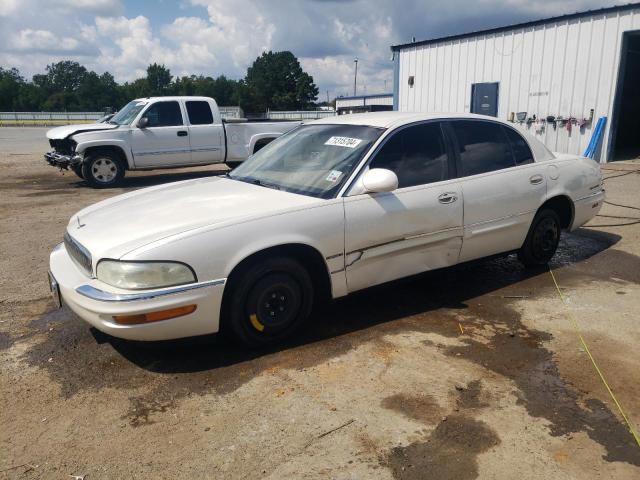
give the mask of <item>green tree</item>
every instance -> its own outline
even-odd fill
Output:
[[[148,85],[149,96],[162,96],[171,94],[171,83],[172,77],[169,69],[162,65],[155,63],[152,64],[147,67],[147,76],[146,80]]]
[[[5,110],[9,111],[17,108],[18,100],[21,88],[25,85],[24,79],[20,74],[18,70],[14,68],[8,69],[4,69],[0,66],[0,110]]]
[[[32,78],[35,83],[49,93],[60,92],[64,92],[68,93],[75,92],[79,87],[87,73],[86,68],[77,62],[66,60],[51,64],[46,67],[46,74],[42,75],[36,75]]]
[[[297,58],[289,51],[276,52],[268,51],[257,58],[247,72],[245,79],[239,86],[238,95],[241,105],[246,111],[261,112],[269,109],[280,110],[309,109],[318,95],[318,89],[311,76],[304,72]]]

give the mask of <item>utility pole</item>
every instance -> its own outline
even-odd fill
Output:
[[[326,91],[327,101],[327,105],[329,105],[329,90]]]
[[[355,66],[354,81],[354,86],[353,95],[356,96],[357,90],[357,76],[358,58],[354,59]]]

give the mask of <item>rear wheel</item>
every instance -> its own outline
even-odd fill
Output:
[[[116,186],[124,176],[125,170],[122,161],[115,155],[109,152],[99,152],[90,155],[85,159],[82,165],[82,174],[85,181],[95,188],[106,188]]]
[[[234,337],[246,346],[255,347],[275,343],[289,336],[303,324],[311,312],[314,294],[312,281],[308,272],[301,264],[290,258],[280,257],[258,261],[235,273],[230,285],[229,305],[225,312],[225,327],[229,328]]]
[[[561,229],[560,218],[554,210],[546,209],[537,213],[533,221],[523,246],[518,252],[518,259],[526,266],[535,266],[546,265],[555,254],[560,239]]]

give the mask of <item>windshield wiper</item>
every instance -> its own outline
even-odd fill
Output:
[[[252,179],[251,182],[252,183],[256,185],[262,186],[268,188],[276,189],[277,190],[281,190],[281,188],[277,185],[264,182],[258,179]]]

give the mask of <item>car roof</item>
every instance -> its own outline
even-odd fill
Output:
[[[493,117],[475,114],[465,113],[456,114],[448,113],[431,113],[409,112],[386,111],[382,112],[375,112],[351,114],[334,116],[312,121],[307,123],[320,124],[340,124],[369,126],[381,128],[390,128],[420,121],[441,119],[478,119],[494,121],[501,123],[506,123]]]
[[[350,125],[370,126],[379,128],[392,129],[416,122],[432,120],[471,119],[490,121],[504,125],[510,128],[515,129],[526,139],[533,151],[536,161],[542,161],[555,158],[554,154],[539,140],[529,133],[516,128],[511,122],[507,122],[491,116],[466,113],[430,113],[386,111],[384,112],[377,112],[361,113],[333,116],[304,123],[307,124]]]
[[[138,98],[132,101],[143,101],[162,100],[166,101],[183,100],[195,100],[206,101],[213,100],[209,97],[201,96],[161,96],[159,97],[148,97]]]

